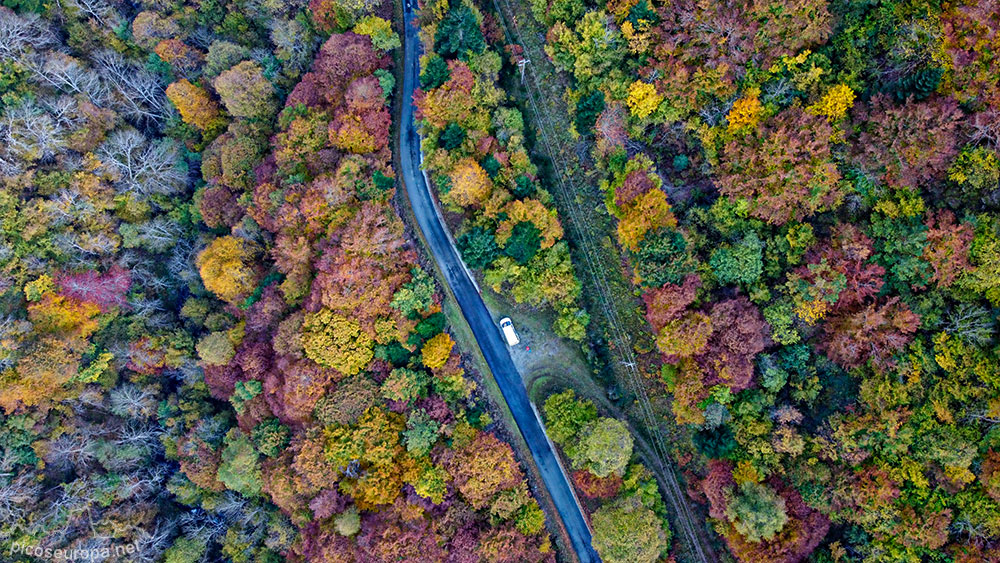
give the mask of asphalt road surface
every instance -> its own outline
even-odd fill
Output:
[[[401,166],[406,191],[418,224],[466,319],[490,368],[516,423],[528,446],[554,504],[571,540],[572,546],[582,563],[600,562],[599,558],[591,545],[591,534],[568,481],[533,409],[520,376],[512,360],[501,332],[482,300],[475,285],[467,273],[438,213],[421,169],[420,140],[416,129],[412,96],[419,79],[419,59],[421,47],[417,34],[411,2],[416,0],[404,0],[404,76],[402,90],[402,124],[400,128]]]

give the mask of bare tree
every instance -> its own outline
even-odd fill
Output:
[[[962,303],[954,308],[948,315],[946,326],[948,333],[956,336],[965,341],[978,346],[984,346],[990,343],[993,337],[994,327],[992,316],[989,311],[978,305],[967,303]]]
[[[5,146],[6,152],[24,161],[31,162],[52,158],[63,145],[62,133],[63,129],[49,114],[33,103],[26,103],[7,110],[3,120],[0,124],[0,140]]]
[[[35,504],[42,488],[31,473],[25,472],[13,477],[5,478],[0,473],[0,515],[0,524],[10,525],[22,519],[23,515]],[[5,456],[1,462],[0,471],[7,475],[14,468],[11,460]]]
[[[168,106],[158,78],[135,63],[127,60],[114,51],[106,50],[96,55],[94,60],[101,74],[111,86],[115,94],[114,105],[121,113],[135,122],[147,125],[159,126],[168,112]]]
[[[63,434],[49,442],[49,449],[45,456],[46,462],[57,467],[65,468],[72,466],[79,468],[87,465],[95,460],[94,442],[89,432],[83,431],[73,434]]]
[[[32,13],[22,16],[17,15],[11,10],[5,7],[0,7],[0,59],[14,58],[25,53],[29,48],[38,49],[55,44],[55,37],[47,23],[36,14]]]
[[[157,403],[155,395],[148,390],[132,383],[125,383],[112,390],[109,394],[111,412],[117,416],[129,419],[144,419],[155,415]]]
[[[176,148],[172,143],[164,141],[152,143],[136,130],[130,128],[114,132],[98,149],[98,154],[116,177],[115,186],[119,191],[132,193],[145,197],[155,194],[169,195],[175,193],[182,187],[186,177],[185,173],[177,166],[178,156]]]
[[[162,215],[138,225],[139,237],[143,245],[152,252],[157,253],[163,253],[173,247],[180,235],[180,229],[178,225],[167,217]]]
[[[87,15],[96,22],[108,29],[116,29],[121,23],[121,15],[108,3],[103,0],[63,0],[70,6],[77,8],[79,11]]]
[[[79,60],[66,54],[54,51],[48,51],[45,55],[30,59],[33,80],[68,94],[82,94],[88,96],[93,103],[101,105],[106,102],[109,91],[107,86],[96,72],[86,66]]]
[[[984,111],[975,114],[971,117],[970,124],[972,131],[969,138],[974,142],[984,141],[989,143],[996,147],[1000,147],[1000,110],[989,108]]]

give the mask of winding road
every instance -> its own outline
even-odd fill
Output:
[[[552,445],[546,436],[536,411],[531,404],[521,378],[510,356],[506,343],[464,265],[437,210],[421,169],[420,138],[416,129],[412,96],[418,82],[421,45],[417,36],[416,21],[411,4],[414,0],[403,0],[405,29],[403,58],[404,72],[402,91],[402,124],[400,128],[400,155],[403,180],[409,200],[418,224],[438,265],[457,300],[520,431],[523,436],[581,563],[595,563],[601,561],[591,545],[591,533]]]

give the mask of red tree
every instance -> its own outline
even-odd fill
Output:
[[[910,101],[900,106],[895,106],[887,96],[877,95],[867,104],[857,104],[851,118],[859,131],[852,144],[852,158],[857,165],[870,174],[881,178],[890,185],[916,187],[940,180],[957,153],[958,125],[963,113],[952,98],[933,98],[920,102]]]
[[[126,305],[127,301],[126,296],[131,286],[131,277],[129,272],[120,266],[116,265],[103,274],[91,270],[76,274],[68,273],[62,273],[57,275],[55,280],[60,289],[60,294],[80,301],[93,303],[99,307],[102,312],[107,312],[113,308]]]
[[[830,358],[846,369],[857,367],[870,360],[876,367],[885,368],[891,365],[893,355],[909,343],[920,322],[920,318],[910,310],[905,303],[895,296],[881,305],[872,304],[856,312],[840,314],[831,318],[825,326],[826,339],[821,346]]]

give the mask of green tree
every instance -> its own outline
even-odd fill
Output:
[[[273,417],[254,427],[251,436],[257,450],[267,457],[275,457],[281,454],[290,442],[290,433],[288,427],[282,425],[277,418]]]
[[[486,46],[485,39],[480,29],[478,18],[469,6],[461,3],[449,11],[438,25],[434,39],[436,52],[446,58],[459,58],[465,60],[470,54],[478,54],[485,50]]]
[[[785,505],[785,500],[774,491],[765,485],[752,482],[746,482],[741,484],[738,490],[726,508],[726,516],[738,532],[751,542],[757,542],[773,539],[788,521]]]
[[[407,450],[411,453],[418,455],[423,455],[429,452],[436,441],[441,427],[440,423],[435,420],[423,409],[419,409],[410,413],[407,422],[407,429],[402,433]]]
[[[582,135],[586,135],[590,133],[594,126],[599,115],[605,108],[605,100],[604,93],[599,90],[594,90],[588,95],[580,97],[576,104],[575,127],[577,132]]]
[[[260,467],[258,462],[259,456],[250,438],[237,428],[233,428],[226,435],[217,474],[217,479],[230,489],[246,496],[259,496],[262,490],[261,473]]]
[[[658,560],[661,554],[668,546],[669,539],[662,522],[653,511],[643,505],[636,496],[631,496],[603,506],[594,512],[592,520],[593,530],[592,544],[605,563],[652,563]]]
[[[525,220],[514,225],[511,236],[507,241],[504,247],[504,253],[516,261],[519,265],[525,265],[537,254],[541,246],[541,231],[532,223]]]
[[[656,228],[647,232],[645,236],[639,243],[639,250],[631,254],[633,264],[642,284],[647,287],[660,287],[667,283],[678,284],[694,269],[690,266],[687,243],[682,233],[676,229],[664,228]]]
[[[263,389],[261,381],[255,380],[249,380],[245,381],[236,381],[234,391],[229,400],[237,414],[243,414],[245,409],[245,405],[259,395]]]
[[[164,554],[164,563],[197,563],[201,561],[207,547],[205,542],[197,539],[193,539],[183,536],[179,536]]]
[[[473,227],[458,237],[457,244],[463,259],[469,267],[477,269],[485,268],[498,258],[500,253],[494,234],[481,227]]]
[[[515,184],[512,190],[514,196],[519,199],[526,199],[534,196],[537,191],[537,186],[530,178],[522,174],[515,179]]]
[[[435,288],[433,279],[418,265],[411,270],[411,280],[402,286],[393,296],[390,306],[398,310],[406,317],[413,318],[418,314],[430,308],[434,303],[434,297]]]
[[[440,87],[450,78],[450,71],[447,62],[440,56],[436,54],[431,54],[427,56],[426,62],[419,78],[421,89],[425,91]]]
[[[451,151],[456,149],[462,145],[466,138],[466,132],[461,126],[454,122],[450,122],[444,129],[439,136],[439,146],[447,151]]]
[[[633,446],[633,439],[626,425],[617,419],[603,417],[586,425],[579,433],[577,439],[579,443],[576,449],[576,457],[573,461],[574,466],[584,467],[597,477],[604,478],[613,474],[623,475],[632,454]]]
[[[763,271],[763,243],[755,232],[748,232],[737,245],[724,244],[715,250],[710,257],[709,262],[713,272],[720,283],[724,285],[735,283],[750,285],[757,281]]]
[[[543,406],[547,434],[558,444],[562,445],[573,441],[582,428],[597,419],[597,410],[593,403],[589,401],[577,400],[574,389],[568,389],[563,392],[551,395],[547,398]]]

